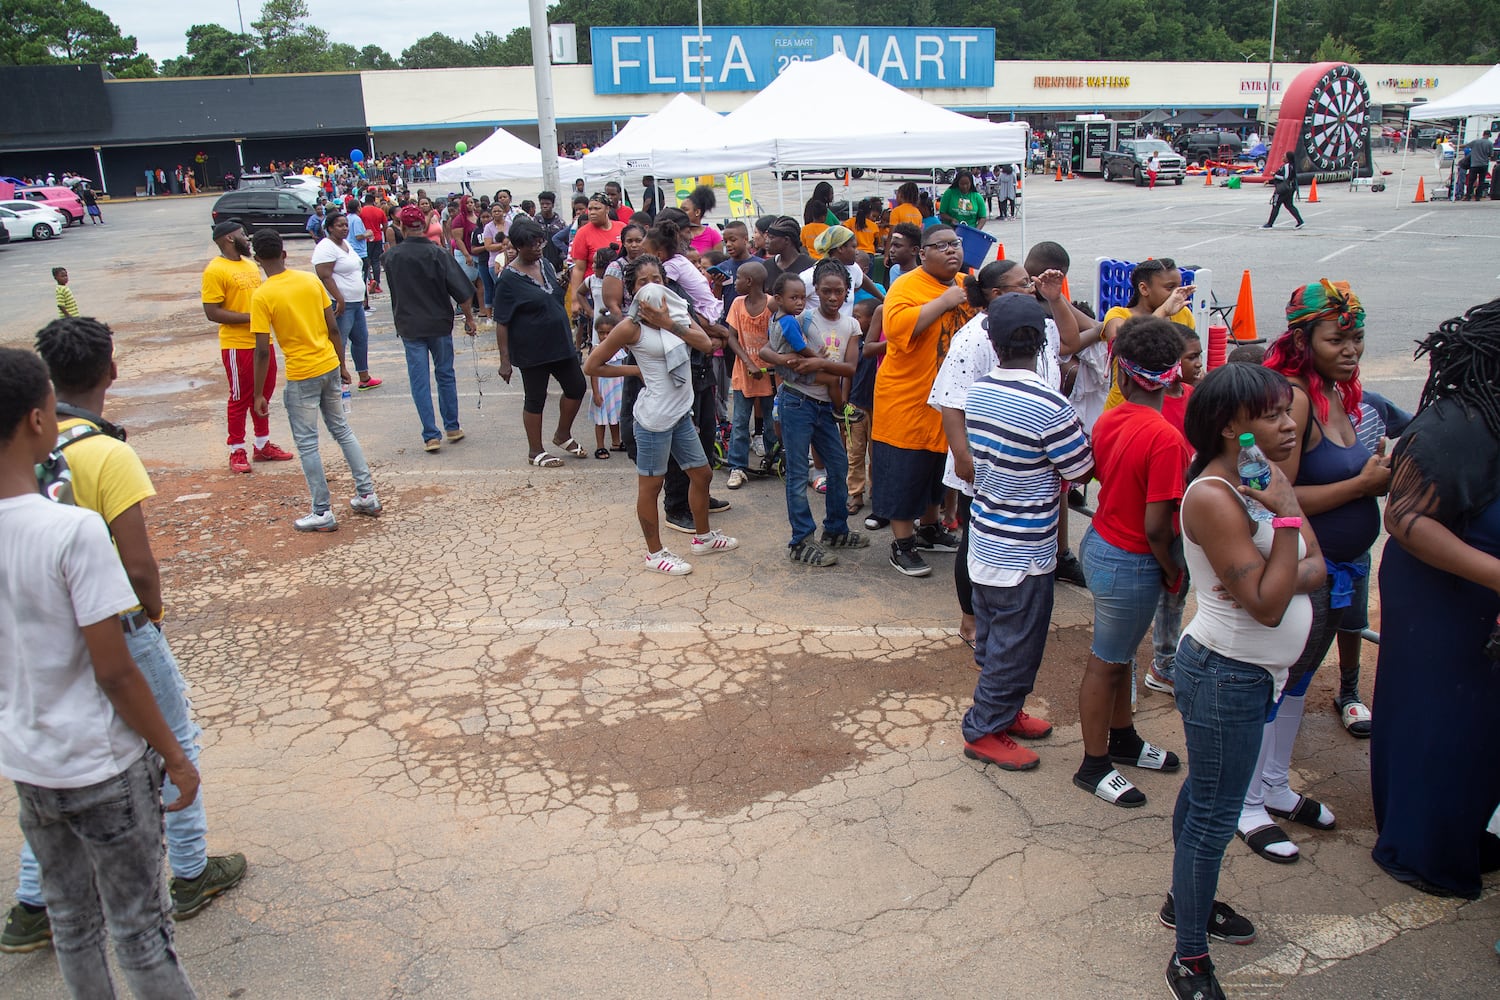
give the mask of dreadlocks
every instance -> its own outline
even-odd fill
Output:
[[[1467,409],[1477,412],[1492,435],[1500,438],[1500,398],[1495,389],[1500,383],[1500,297],[1469,309],[1463,316],[1446,319],[1437,329],[1419,342],[1414,357],[1420,359],[1424,354],[1429,357],[1430,373],[1422,391],[1419,409],[1424,409],[1438,399],[1451,398],[1460,401]]]

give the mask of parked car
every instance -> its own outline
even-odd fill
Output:
[[[1101,157],[1103,178],[1106,182],[1117,179],[1132,178],[1138,187],[1147,183],[1146,165],[1154,152],[1158,157],[1159,165],[1157,175],[1159,181],[1171,180],[1181,186],[1186,174],[1186,161],[1163,140],[1154,138],[1121,139],[1118,149],[1104,152]]]
[[[19,200],[0,201],[0,207],[16,213],[26,219],[34,222],[43,220],[53,223],[59,231],[66,228],[71,220],[57,209],[42,203]]]
[[[312,214],[316,203],[316,195],[297,189],[272,189],[263,187],[231,191],[221,196],[214,204],[211,215],[213,225],[231,218],[241,220],[248,233],[260,228],[271,228],[285,235],[306,235],[307,218]]]
[[[4,226],[0,224],[0,247],[6,246],[11,242],[11,238],[8,229]]]
[[[49,240],[60,234],[65,227],[51,218],[24,217],[19,213],[0,207],[0,223],[7,231],[11,239]],[[37,213],[28,213],[30,217]]]
[[[292,190],[301,190],[312,193],[315,197],[321,194],[323,190],[322,183],[316,176],[299,174],[283,177],[283,187]]]
[[[1190,162],[1201,165],[1210,160],[1225,162],[1233,161],[1243,149],[1243,141],[1235,133],[1220,131],[1194,131],[1178,136],[1172,147]]]
[[[240,176],[238,185],[238,189],[253,188],[280,188],[286,186],[283,177],[276,173],[247,173]]]
[[[86,213],[85,206],[77,194],[68,187],[58,186],[41,186],[15,190],[14,199],[41,203],[50,206],[64,215],[70,223],[81,224]]]

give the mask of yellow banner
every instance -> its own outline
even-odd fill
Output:
[[[726,191],[729,203],[730,216],[734,219],[744,219],[757,215],[752,199],[750,174],[745,173],[726,175]]]

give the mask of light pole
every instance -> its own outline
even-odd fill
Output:
[[[236,0],[236,5],[239,22],[240,34],[242,38],[246,37],[245,32],[245,28],[240,0]],[[242,53],[244,58],[247,71],[247,77],[253,78],[248,47]]]
[[[1279,0],[1273,0],[1273,9],[1270,38],[1270,47],[1268,53],[1268,71],[1266,93],[1263,118],[1268,134],[1271,128],[1270,110],[1274,68],[1274,54],[1279,4]]]
[[[555,191],[559,190],[559,174],[556,119],[552,83],[549,32],[546,16],[546,0],[529,0],[531,40],[536,96],[543,185],[544,190]]]
[[[706,73],[703,60],[704,56],[704,35],[703,0],[697,0],[698,42],[698,71],[700,90],[700,103],[706,107]]]

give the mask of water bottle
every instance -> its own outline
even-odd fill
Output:
[[[352,412],[352,400],[351,385],[348,383],[343,383],[341,387],[341,400],[342,412],[347,415]]]
[[[1241,483],[1251,489],[1263,491],[1269,487],[1271,480],[1271,467],[1269,461],[1255,443],[1254,436],[1248,432],[1239,436],[1240,451],[1237,464]],[[1247,504],[1250,514],[1254,520],[1268,522],[1273,518],[1272,513],[1255,499],[1249,497]]]

